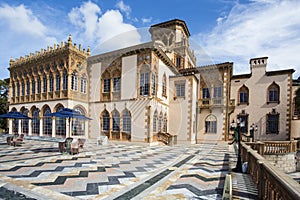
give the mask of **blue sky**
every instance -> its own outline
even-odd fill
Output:
[[[135,0],[115,0],[72,1],[44,0],[35,1],[29,0],[0,0],[0,79],[9,77],[8,67],[10,58],[17,58],[42,49],[67,40],[68,35],[72,34],[73,42],[82,44],[85,49],[89,44],[93,54],[100,52],[99,47],[103,50],[114,49],[147,41],[150,38],[146,34],[149,27],[154,24],[176,18],[185,20],[191,33],[190,42],[197,57],[197,65],[204,65],[225,62],[234,62],[234,74],[249,73],[249,58],[269,56],[267,71],[295,68],[294,78],[298,78],[300,74],[300,0],[294,0],[200,0],[153,0],[149,1]]]

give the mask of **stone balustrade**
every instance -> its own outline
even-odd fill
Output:
[[[247,169],[251,176],[258,189],[258,199],[284,199],[289,200],[300,199],[300,185],[294,180],[289,176],[279,169],[261,155],[255,150],[250,147],[252,146],[259,147],[258,151],[265,153],[265,148],[262,148],[263,144],[252,144],[249,146],[245,143],[241,142],[241,154],[243,162],[248,162],[248,169]],[[293,146],[293,141],[290,145]],[[279,149],[283,146],[285,147],[285,145],[279,146],[281,147]],[[273,151],[274,145],[272,149],[272,153]],[[292,149],[290,147],[290,152]],[[281,152],[282,150],[277,150]]]

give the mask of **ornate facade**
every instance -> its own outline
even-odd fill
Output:
[[[10,110],[17,110],[32,117],[32,120],[24,120],[15,125],[19,131],[29,135],[57,137],[75,136],[89,138],[95,138],[106,135],[110,140],[121,140],[153,143],[157,141],[185,143],[193,143],[207,141],[229,140],[231,136],[229,129],[231,120],[242,117],[246,122],[246,130],[253,124],[259,125],[259,133],[255,134],[262,139],[288,139],[291,131],[292,81],[293,70],[284,70],[273,72],[265,72],[267,58],[250,59],[251,74],[241,75],[232,75],[233,63],[228,62],[214,65],[197,67],[194,54],[190,47],[189,40],[190,34],[185,22],[181,20],[176,19],[150,26],[151,41],[149,42],[97,55],[90,56],[90,50],[85,51],[73,44],[70,36],[67,42],[27,56],[10,62]],[[56,111],[64,107],[74,108],[93,119],[89,121],[65,121],[63,119],[43,117],[47,113]],[[280,122],[276,134],[274,119]],[[10,132],[14,124],[10,122]]]

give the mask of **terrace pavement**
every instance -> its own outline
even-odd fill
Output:
[[[0,135],[0,199],[109,199],[222,199],[223,188],[226,174],[232,174],[233,192],[233,199],[257,199],[257,191],[248,174],[238,174],[230,172],[236,162],[236,156],[233,146],[224,142],[214,143],[206,143],[191,145],[176,145],[171,147],[162,145],[151,146],[144,144],[111,142],[107,145],[97,145],[95,141],[88,141],[78,155],[71,155],[59,153],[57,140],[25,137],[24,145],[14,147],[6,144],[6,135]]]

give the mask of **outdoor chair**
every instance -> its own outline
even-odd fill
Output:
[[[71,143],[73,140],[73,138],[69,137],[64,140],[66,141],[60,142],[59,143],[59,151],[62,153],[66,152],[70,153],[71,151]]]
[[[86,140],[81,138],[79,138],[78,141],[78,146],[79,148],[83,148]]]
[[[25,134],[19,134],[21,135],[16,134],[15,135],[11,137],[10,141],[10,145],[15,146],[19,145],[23,143],[24,135]]]

